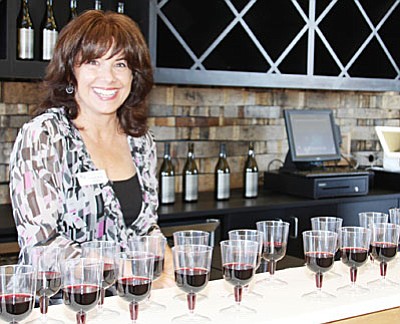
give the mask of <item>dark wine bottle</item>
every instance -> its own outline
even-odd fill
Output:
[[[42,23],[42,60],[49,60],[52,58],[54,47],[58,37],[57,25],[54,17],[53,10],[53,0],[46,0],[46,9],[44,17]]]
[[[102,4],[101,0],[95,0],[94,7],[95,10],[102,10]]]
[[[175,201],[175,172],[174,167],[171,161],[170,150],[170,144],[165,142],[164,149],[164,157],[163,161],[161,165],[159,177],[160,181],[160,204],[173,204]]]
[[[78,16],[77,9],[77,0],[70,0],[70,12],[68,21],[70,21],[77,17]]]
[[[245,198],[256,198],[258,195],[258,166],[255,157],[254,146],[253,141],[249,143],[248,155],[245,163],[244,170],[244,177],[243,181],[244,185],[244,191],[243,193]]]
[[[17,55],[18,59],[27,60],[32,60],[34,57],[34,31],[32,22],[29,11],[28,0],[21,0],[21,6],[17,20]]]
[[[122,1],[118,1],[117,6],[117,13],[124,14],[125,11],[124,6],[125,8],[125,3]]]
[[[198,171],[197,166],[195,161],[194,150],[194,144],[189,142],[188,149],[187,158],[182,172],[183,178],[183,188],[182,193],[183,201],[188,202],[196,202],[198,199]]]
[[[230,170],[228,162],[226,156],[226,151],[225,144],[222,143],[220,146],[220,150],[219,157],[217,164],[215,168],[215,196],[216,200],[226,200],[230,198]]]

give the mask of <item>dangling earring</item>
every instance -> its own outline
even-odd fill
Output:
[[[71,95],[74,91],[75,90],[73,84],[71,83],[69,83],[65,90],[68,95]]]

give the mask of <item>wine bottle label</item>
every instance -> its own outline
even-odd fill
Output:
[[[18,45],[18,57],[21,59],[33,59],[34,57],[34,30],[29,28],[19,28],[18,31],[19,40]]]
[[[43,38],[42,51],[43,49],[42,55],[42,59],[45,60],[50,60],[52,57],[55,44],[57,40],[58,34],[57,30],[53,30],[43,29]]]
[[[217,176],[217,199],[228,199],[230,196],[230,174],[228,173],[219,173]]]
[[[175,202],[175,177],[173,176],[162,176],[161,179],[161,189],[162,187],[161,196],[161,203],[166,204]]]
[[[245,197],[249,197],[248,198],[252,197],[256,197],[258,194],[258,172],[246,172],[245,181]]]
[[[186,175],[186,186],[184,194],[185,196],[185,200],[189,201],[193,201],[198,199],[198,175],[196,174],[192,174],[194,175]]]

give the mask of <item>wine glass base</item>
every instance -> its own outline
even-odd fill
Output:
[[[114,319],[120,315],[121,314],[117,311],[109,308],[103,307],[102,309],[96,308],[97,309],[88,316],[93,319],[97,318]]]
[[[219,312],[225,316],[231,317],[234,318],[244,318],[253,316],[258,313],[257,312],[256,310],[250,307],[243,305],[233,305],[228,307],[220,309],[220,311]]]
[[[303,298],[315,301],[331,301],[336,299],[336,296],[332,294],[328,293],[324,291],[317,290],[309,293],[303,294],[302,297]]]
[[[365,294],[370,292],[371,291],[367,288],[363,287],[359,285],[353,285],[350,284],[337,288],[337,292],[341,294],[348,295],[352,295],[356,296]]]
[[[179,316],[175,317],[172,319],[172,323],[177,323],[175,324],[184,323],[204,323],[211,322],[211,319],[208,317],[202,315],[196,314],[186,314]]]
[[[382,278],[372,281],[368,282],[367,285],[369,287],[372,289],[398,289],[399,285],[399,284],[387,278],[383,279]]]
[[[176,295],[173,297],[174,300],[178,300],[182,301],[187,302],[187,294],[185,293],[181,293]],[[205,295],[201,293],[197,293],[196,296],[196,302],[198,302],[205,299],[207,299],[209,298]]]
[[[157,312],[163,312],[165,311],[167,307],[164,305],[151,300],[148,300],[141,304],[141,310],[143,311],[150,312],[154,313],[153,312],[159,313]]]
[[[29,324],[62,324],[66,323],[64,321],[49,317],[48,316],[45,320],[40,317],[38,317],[28,322],[24,322],[24,323]]]
[[[258,281],[256,282],[257,286],[258,284],[263,285],[267,287],[274,288],[281,288],[286,286],[289,284],[285,281],[274,277],[267,277],[269,278],[265,278]]]

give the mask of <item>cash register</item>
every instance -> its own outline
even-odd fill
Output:
[[[289,149],[283,167],[276,171],[264,173],[264,185],[265,189],[273,190],[295,195],[316,199],[330,197],[368,195],[369,179],[369,171],[355,169],[351,167],[327,166],[328,162],[341,160],[340,143],[341,139],[339,127],[335,124],[332,110],[326,109],[305,109],[301,110],[291,109],[285,109],[284,117]]]

